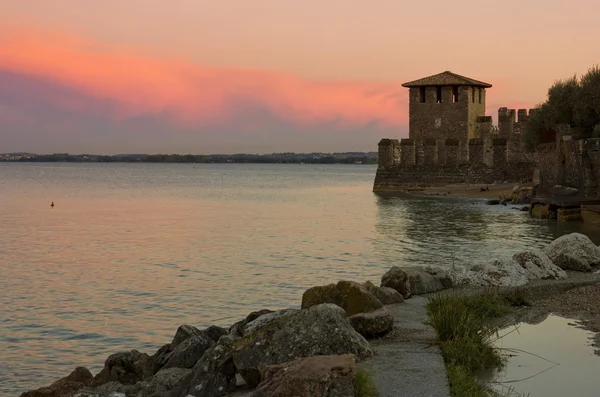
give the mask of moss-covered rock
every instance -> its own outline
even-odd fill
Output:
[[[235,366],[240,374],[248,384],[254,387],[260,382],[262,369],[269,365],[282,363],[304,357],[323,355],[353,354],[359,359],[371,356],[373,352],[365,338],[356,332],[349,322],[344,310],[336,305],[327,303],[318,305],[275,319],[262,327],[244,337],[233,342],[233,358]]]
[[[324,303],[333,303],[343,308],[349,316],[359,313],[371,312],[384,306],[375,296],[359,283],[348,281],[340,281],[336,284],[333,284],[311,288],[303,294],[302,305],[303,309]]]

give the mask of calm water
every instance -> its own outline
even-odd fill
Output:
[[[545,397],[560,397],[572,395],[579,397],[598,397],[600,388],[600,357],[594,354],[592,343],[593,333],[576,326],[576,320],[550,315],[539,324],[521,323],[500,331],[499,335],[506,335],[496,342],[497,346],[504,349],[506,354],[510,354],[506,367],[492,375],[496,382],[493,388],[505,396],[511,388],[514,396]]]
[[[378,281],[386,269],[393,265],[448,265],[482,262],[494,256],[505,256],[527,247],[538,247],[561,234],[579,229],[576,225],[565,231],[549,221],[537,221],[509,207],[487,206],[482,200],[377,198],[371,191],[375,167],[360,165],[288,165],[30,164],[0,163],[0,395],[11,395],[52,382],[81,364],[96,373],[110,353],[133,348],[150,353],[170,340],[179,324],[188,323],[199,327],[231,324],[251,311],[263,308],[298,307],[304,289],[342,279]]]

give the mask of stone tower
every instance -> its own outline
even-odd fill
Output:
[[[469,139],[480,138],[477,127],[477,117],[485,116],[486,102],[486,94],[485,89],[493,86],[490,84],[462,76],[449,71],[402,84],[409,89],[409,138],[419,145],[419,143],[435,141],[440,159],[446,145],[458,146],[458,161],[467,160]]]

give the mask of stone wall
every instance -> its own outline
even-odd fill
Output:
[[[538,185],[538,189],[541,195],[548,194],[557,186],[577,189],[579,197],[588,198],[600,198],[600,139],[573,139],[568,127],[563,126],[557,129],[556,141],[538,145],[535,152],[537,162],[534,183]]]
[[[453,102],[453,86],[439,87],[441,91],[441,102],[437,102],[437,87],[425,87],[425,102],[421,103],[421,87],[409,88],[409,122],[410,138],[417,142],[423,142],[428,139],[438,140],[455,139],[460,141],[458,156],[459,161],[467,161],[467,143],[469,138],[477,138],[477,117],[485,115],[485,89],[481,89],[481,103],[479,103],[479,88],[475,92],[475,102],[473,102],[473,92],[472,87],[462,86],[455,88],[458,92],[458,102]]]

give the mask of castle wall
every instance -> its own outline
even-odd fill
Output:
[[[414,87],[409,89],[409,137],[416,141],[423,141],[427,139],[444,140],[448,138],[457,139],[466,142],[468,138],[468,130],[469,100],[468,91],[464,89],[468,87],[459,87],[458,103],[452,101],[453,88],[451,86],[441,87],[442,99],[441,103],[437,103],[437,87],[426,87],[425,93],[426,103],[420,103],[420,87]],[[466,153],[462,153],[461,159],[466,159]]]
[[[468,139],[480,138],[478,130],[478,118],[485,116],[486,106],[486,95],[485,88],[479,87],[463,87],[468,94],[469,99],[468,114]]]

